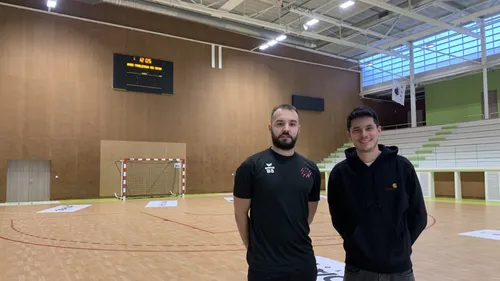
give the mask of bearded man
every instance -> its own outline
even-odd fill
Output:
[[[316,164],[293,150],[300,131],[299,116],[295,106],[283,104],[273,108],[270,121],[268,126],[272,139],[272,146],[247,158],[238,168],[235,174],[234,187],[234,209],[236,223],[242,240],[247,249],[246,257],[248,265],[248,281],[259,281],[263,280],[274,281],[284,280],[293,281],[317,281],[317,269],[315,256],[310,235],[310,226],[315,215],[320,197],[321,175]]]

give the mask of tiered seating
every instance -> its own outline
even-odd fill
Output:
[[[493,119],[456,124],[457,128],[451,130],[449,134],[445,136],[446,140],[440,142],[438,146],[434,148],[432,153],[424,156],[424,158],[416,161],[421,168],[444,168],[457,167],[461,168],[478,167],[500,167],[500,119]]]
[[[453,128],[456,126],[429,126],[425,127],[409,128],[394,130],[384,131],[379,139],[379,143],[387,145],[394,145],[399,147],[399,154],[418,160],[415,155],[427,152],[429,153],[433,151],[428,149],[427,150],[428,144],[432,139],[437,142],[444,139],[440,134],[446,134],[446,130]],[[332,153],[320,163],[317,165],[321,169],[331,169],[337,163],[345,159],[344,149],[354,146],[351,142],[347,142],[335,152]]]
[[[418,168],[443,168],[458,167],[462,168],[477,167],[500,167],[500,119],[493,119],[460,123],[449,125],[420,127],[395,130],[385,131],[380,138],[380,143],[387,145],[397,145],[400,149],[400,154],[406,157]],[[345,144],[340,148],[322,161],[318,166],[321,170],[331,170],[335,164],[345,159],[344,149],[352,146],[351,142]]]

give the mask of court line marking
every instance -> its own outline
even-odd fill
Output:
[[[246,248],[236,249],[201,249],[179,250],[155,250],[133,249],[115,249],[91,248],[45,244],[25,241],[18,240],[0,235],[0,239],[12,242],[36,246],[65,249],[82,250],[101,251],[124,252],[154,253],[177,252],[181,253],[182,252],[188,253],[193,252],[199,253],[220,252],[225,252],[246,251]],[[154,245],[146,244],[148,245],[137,244],[131,245],[120,243],[115,244],[87,241],[80,241],[52,238],[42,237],[25,233],[15,228],[14,223],[14,219],[11,219],[11,229],[21,234],[37,238],[61,242],[65,242],[99,245],[113,245],[120,246],[153,247],[166,246],[174,247],[205,246],[203,247],[212,246],[223,246],[218,244],[196,245]],[[313,245],[313,247],[340,246],[344,243],[341,241],[337,243],[318,245]],[[435,225],[437,221],[435,217],[428,214],[432,221],[425,229],[429,229]],[[150,215],[160,219],[165,220],[165,218],[145,213],[146,215]],[[238,246],[238,244],[232,243],[234,244],[227,244],[224,246]],[[319,240],[327,240],[326,238]],[[334,235],[332,238],[336,238]]]
[[[167,222],[171,222],[176,224],[188,227],[193,229],[212,234],[216,234],[216,232],[214,232],[197,227],[190,225],[182,223],[166,218],[158,216],[144,212],[140,212],[141,214],[150,216]]]
[[[0,239],[13,242],[30,245],[63,249],[103,251],[124,252],[145,252],[154,253],[177,252],[187,252],[185,253],[194,252],[198,253],[209,252],[223,252],[242,251],[246,251],[246,248],[232,249],[211,249],[167,250],[156,250],[134,249],[115,249],[93,248],[70,246],[54,245],[18,240],[0,235]],[[89,245],[89,244],[96,245],[105,245],[126,246],[145,247],[164,246],[179,247],[202,246],[206,247],[211,246],[242,246],[244,245],[235,243],[229,244],[217,244],[195,245],[148,245],[138,244],[130,245],[121,243],[119,244],[104,243],[88,241],[80,241],[43,237],[29,234],[16,229],[12,219],[11,224],[11,228],[15,231],[22,235],[25,235],[41,239],[56,241],[79,243]],[[341,243],[337,243],[318,245],[314,245],[314,247],[336,246],[342,244]]]

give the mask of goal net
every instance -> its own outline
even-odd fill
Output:
[[[130,197],[154,197],[177,196],[184,196],[185,190],[185,159],[159,158],[128,158],[121,161],[121,181],[122,185],[121,192],[121,200]]]

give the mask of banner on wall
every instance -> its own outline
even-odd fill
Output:
[[[404,106],[405,102],[405,96],[406,86],[401,83],[401,82],[397,80],[393,80],[392,83],[392,100]]]

